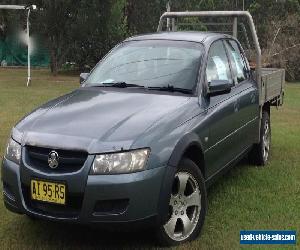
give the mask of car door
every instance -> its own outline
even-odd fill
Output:
[[[259,119],[258,90],[255,81],[251,79],[250,71],[246,57],[245,57],[240,45],[236,41],[232,39],[225,39],[224,43],[226,47],[232,70],[235,85],[232,90],[238,97],[238,105],[237,120],[238,134],[241,139],[237,141],[241,152],[253,144],[257,140],[256,136],[258,135],[259,123]]]
[[[224,93],[216,95],[206,95],[203,102],[206,112],[206,124],[209,128],[209,135],[206,139],[205,143],[206,147],[204,155],[207,166],[207,177],[212,176],[236,158],[239,149],[237,145],[237,136],[238,114],[237,116],[238,108],[238,97],[234,92],[230,91],[229,93]],[[216,40],[211,46],[208,53],[206,68],[206,84],[209,85],[212,80],[227,80],[233,84],[234,80],[232,76],[229,61],[226,53],[225,46],[222,40]]]

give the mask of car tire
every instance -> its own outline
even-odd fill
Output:
[[[184,158],[180,162],[177,170],[175,174],[170,199],[168,200],[169,206],[169,212],[167,221],[159,227],[156,233],[159,242],[161,246],[174,246],[189,241],[193,240],[198,237],[203,226],[207,208],[207,197],[204,179],[198,166],[192,161],[190,159]]]
[[[249,157],[250,163],[259,166],[266,166],[267,163],[270,155],[271,141],[271,131],[270,120],[270,116],[268,111],[263,111],[262,116],[260,132],[260,141],[258,144],[254,144],[252,149],[249,154]]]

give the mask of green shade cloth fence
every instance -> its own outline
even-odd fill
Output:
[[[18,38],[8,37],[4,40],[0,40],[0,59],[1,65],[14,66],[27,66],[27,46],[22,43]],[[40,39],[36,39],[35,44],[36,42],[36,47],[33,52],[31,56],[31,65],[34,66],[45,67],[49,65],[49,54],[48,50],[40,46],[41,42]]]

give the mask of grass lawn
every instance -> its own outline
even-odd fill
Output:
[[[247,165],[247,162],[241,163],[221,178],[208,192],[209,208],[202,234],[198,240],[180,247],[178,249],[239,249],[239,231],[243,229],[269,229],[278,230],[290,229],[298,231],[297,247],[300,248],[299,232],[300,228],[300,84],[286,84],[285,105],[277,111],[274,107],[271,114],[272,126],[272,152],[270,164],[265,169]],[[129,233],[117,232],[107,232],[86,227],[30,220],[25,216],[16,215],[6,210],[2,201],[2,185],[0,186],[0,249],[56,248],[79,249],[117,247],[136,248],[144,248],[155,247],[153,235],[148,232]],[[32,84],[29,88],[25,88],[26,78],[26,70],[20,69],[0,69],[0,158],[3,157],[6,142],[12,127],[19,119],[36,107],[50,99],[68,92],[79,86],[79,77],[67,76],[52,77],[46,70],[34,70]],[[278,246],[278,249],[294,249],[296,246]],[[260,246],[254,248],[262,250]],[[265,249],[274,248],[273,246]]]

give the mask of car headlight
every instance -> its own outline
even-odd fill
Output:
[[[126,152],[104,154],[96,155],[91,169],[89,173],[95,175],[100,174],[119,174],[130,173],[139,171],[144,170],[150,151],[149,149],[137,149],[139,150],[134,150]]]
[[[15,141],[11,138],[10,138],[7,145],[6,151],[5,158],[18,164],[20,164],[21,152],[21,145]]]

